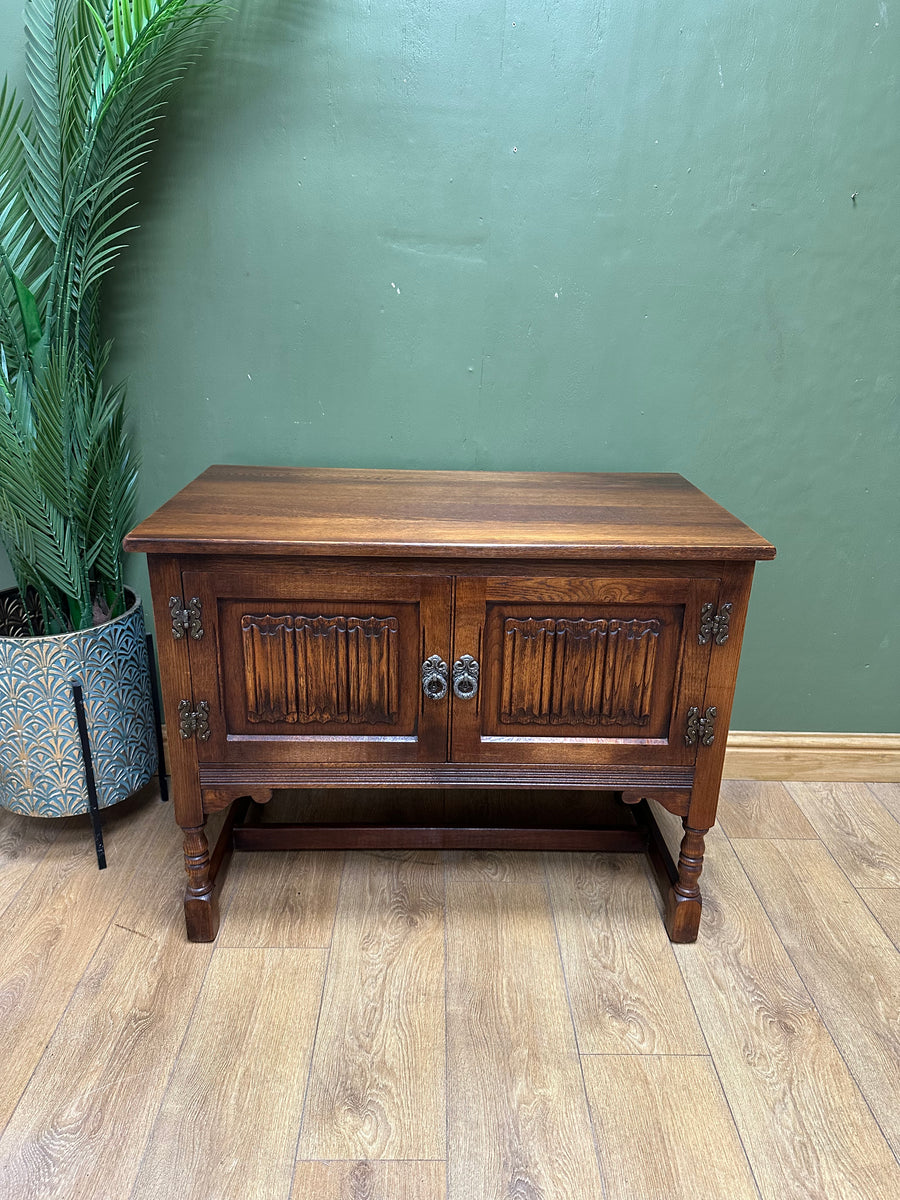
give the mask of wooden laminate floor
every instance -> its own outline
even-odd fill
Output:
[[[724,783],[719,824],[708,840],[704,917],[697,945],[671,947],[664,934],[647,867],[640,856],[474,852],[273,853],[236,855],[223,891],[223,925],[215,946],[187,944],[181,919],[181,849],[170,811],[150,791],[104,816],[110,869],[97,872],[85,819],[42,822],[0,811],[0,1197],[4,1200],[189,1200],[744,1200],[900,1200],[900,785]]]

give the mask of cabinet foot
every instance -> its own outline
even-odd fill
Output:
[[[691,943],[697,940],[702,907],[702,899],[698,881],[702,870],[705,847],[704,837],[707,831],[690,828],[684,820],[683,824],[685,831],[681,844],[676,878],[667,892],[665,910],[665,922],[670,941],[677,943]]]
[[[699,897],[695,899],[688,899],[677,894],[674,887],[669,889],[666,899],[665,910],[665,925],[670,941],[677,944],[692,943],[697,940],[701,915],[702,901]]]
[[[219,920],[218,897],[214,893],[205,899],[191,898],[186,896],[184,905],[187,936],[188,941],[201,943],[214,941],[218,932]]]
[[[215,885],[210,876],[210,860],[208,843],[203,826],[184,828],[184,851],[185,867],[188,877],[184,903],[186,926],[188,940],[194,942],[209,942],[215,940],[219,923],[219,906]]]

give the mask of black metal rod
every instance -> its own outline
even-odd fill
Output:
[[[146,639],[150,678],[151,693],[158,755],[158,780],[161,802],[168,802],[169,796],[162,729],[162,716],[155,662],[153,636],[148,633]]]
[[[78,682],[72,682],[72,693],[83,756],[87,794],[97,859],[99,869],[105,869],[107,864],[103,840],[99,805],[91,751],[87,727],[82,687]]]

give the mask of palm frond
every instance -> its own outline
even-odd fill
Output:
[[[91,609],[90,590],[84,562],[83,545],[79,532],[47,495],[41,485],[35,462],[36,439],[23,437],[5,396],[0,396],[0,451],[3,459],[3,486],[0,490],[0,528],[15,547],[16,560],[27,573],[25,583],[42,591],[57,592],[71,601],[65,607],[77,610],[82,618]],[[17,579],[21,590],[23,580]]]
[[[100,339],[100,288],[135,226],[127,219],[136,204],[131,187],[153,149],[157,127],[174,88],[200,52],[211,18],[221,10],[219,0],[26,0],[26,70],[32,108],[27,116],[7,83],[0,91],[0,531],[23,594],[31,587],[38,592],[47,628],[77,628],[92,623],[94,603],[117,611],[124,604],[122,539],[134,518],[137,462],[125,421],[125,386],[106,388],[102,381],[110,350]]]
[[[155,141],[153,132],[172,91],[199,52],[209,18],[219,10],[218,1],[190,6],[185,0],[141,0],[139,16],[123,14],[128,0],[112,0],[108,23],[84,0],[103,38],[104,57],[96,73],[89,114],[90,124],[81,157],[73,161],[65,221],[73,227],[81,223],[81,237],[68,239],[72,251],[66,260],[58,255],[54,266],[54,303],[69,302],[68,336],[84,338],[80,326],[85,306],[91,305],[93,293],[118,256],[110,241],[97,245],[130,209],[129,186],[145,164]]]
[[[5,348],[7,369],[13,377],[18,371],[27,349],[27,336],[22,322],[18,291],[15,282],[33,276],[40,282],[31,289],[40,309],[48,277],[45,270],[49,263],[49,242],[29,209],[25,192],[27,179],[26,154],[21,134],[28,132],[29,121],[22,118],[22,105],[5,82],[0,90],[0,343]]]
[[[120,609],[124,604],[124,580],[122,576],[121,542],[133,523],[136,501],[138,462],[123,423],[124,388],[106,398],[114,411],[113,420],[103,426],[104,437],[97,440],[97,452],[90,465],[88,479],[95,501],[91,509],[91,522],[87,532],[97,549],[96,563],[98,571],[109,580],[112,602]]]
[[[24,12],[26,39],[26,73],[31,91],[32,135],[21,134],[29,176],[27,185],[29,205],[50,240],[55,242],[59,237],[63,208],[63,177],[65,169],[62,136],[62,94],[68,66],[68,39],[66,32],[70,25],[70,0],[27,0]]]
[[[0,209],[11,201],[17,201],[19,213],[25,208],[20,188],[24,171],[24,153],[20,133],[28,131],[28,121],[22,117],[22,102],[18,100],[13,89],[9,87],[8,81],[4,81],[0,91]]]

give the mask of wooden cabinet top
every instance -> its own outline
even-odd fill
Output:
[[[132,531],[125,539],[126,550],[172,554],[281,554],[351,556],[359,555],[498,558],[612,558],[761,560],[775,557],[775,547],[678,474],[624,474],[424,471],[218,466],[207,470]]]

